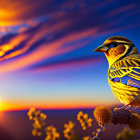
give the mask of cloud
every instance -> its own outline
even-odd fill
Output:
[[[0,73],[7,72],[24,68],[30,65],[45,59],[58,55],[63,54],[68,52],[73,51],[84,45],[88,44],[87,40],[82,42],[77,45],[70,48],[71,47],[63,47],[66,43],[78,40],[83,38],[95,32],[93,31],[85,31],[85,32],[73,34],[68,35],[63,38],[51,42],[46,44],[44,40],[44,43],[42,43],[42,41],[38,43],[36,48],[35,51],[33,47],[33,49],[30,53],[27,52],[31,50],[32,44],[35,48],[35,43],[38,39],[40,40],[42,34],[45,35],[42,33],[38,35],[26,42],[26,45],[21,49],[20,47],[18,48],[14,51],[12,52],[11,50],[10,54],[5,55],[2,57],[1,58],[2,60],[7,59],[8,59],[17,55],[21,55],[24,54],[24,55],[13,60],[9,61],[7,62],[9,63],[1,63],[0,68]],[[13,43],[12,45],[11,41],[7,47],[7,49],[5,50],[11,49],[13,50],[15,44]],[[16,36],[14,40],[17,40],[16,43],[19,44],[18,41],[18,39],[23,41],[21,37],[20,39],[20,36]],[[3,45],[2,48],[5,48],[5,45]],[[25,35],[21,36],[24,37],[24,36]]]
[[[70,59],[61,61],[53,62],[37,65],[33,67],[31,67],[31,72],[47,72],[55,70],[56,71],[60,70],[64,69],[62,70],[70,69],[74,67],[76,68],[77,67],[92,65],[94,65],[100,62],[104,62],[104,58],[102,57],[99,58],[94,56],[89,56],[91,57],[86,57],[74,59]]]
[[[115,32],[120,31],[127,28],[134,28],[136,23],[139,13],[136,9],[138,8],[137,0],[136,3],[129,1],[128,4],[120,1],[116,4],[111,1],[100,2],[88,0],[85,1],[83,0],[62,1],[58,0],[57,1],[51,0],[45,1],[47,0],[26,0],[22,1],[14,0],[6,0],[4,1],[0,1],[0,24],[1,28],[5,34],[1,36],[0,43],[0,73],[4,73],[19,70],[21,69],[36,68],[31,66],[40,67],[39,63],[55,56],[62,56],[68,54],[86,46],[92,43],[95,39],[104,34],[106,35],[111,32]],[[81,62],[78,58],[79,64],[80,66]],[[87,58],[86,60],[88,63],[89,61]],[[127,11],[124,15],[124,11]],[[47,64],[45,67],[49,67]],[[109,5],[112,4],[112,7]]]
[[[139,2],[137,1],[134,2],[130,1],[126,2],[118,1],[116,4],[115,2],[110,0],[108,1],[103,2],[87,0],[75,0],[69,1],[61,0],[35,0],[37,1],[31,0],[26,0],[22,1],[14,0],[7,0],[3,1],[0,1],[0,26],[16,26],[20,24],[30,24],[32,25],[36,20],[40,20],[41,21],[43,17],[49,19],[47,18],[52,18],[61,20],[64,19],[68,19],[72,20],[76,22],[82,20],[81,24],[88,23],[86,22],[93,24],[92,20],[94,20],[94,24],[96,24],[100,18],[103,19],[105,15],[110,15],[111,18],[113,16],[113,14],[118,15],[123,12],[126,12],[128,16],[130,11],[127,10],[132,9],[130,10],[134,11],[138,8]],[[109,6],[112,5],[112,8]],[[84,18],[85,20],[82,19]]]

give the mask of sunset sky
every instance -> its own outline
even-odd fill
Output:
[[[91,107],[100,104],[113,104],[118,102],[113,95],[108,84],[107,77],[108,63],[103,53],[92,52],[96,47],[103,43],[104,40],[113,35],[123,36],[129,38],[137,47],[140,52],[140,41],[139,37],[140,29],[140,0],[129,0],[125,1],[119,0],[118,1],[112,0],[102,1],[104,0],[1,0],[0,3],[0,94],[1,110],[9,110],[26,109],[32,106],[42,108],[68,108]]]

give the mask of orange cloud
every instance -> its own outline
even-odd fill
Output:
[[[18,45],[24,40],[28,37],[24,35],[19,35],[19,36],[15,38],[8,43],[0,46],[0,53],[1,51],[0,57],[1,57],[8,51],[12,50],[13,49]],[[3,59],[2,57],[2,61],[4,59],[8,59],[4,57]]]
[[[1,27],[0,30],[1,33],[5,33],[6,32],[6,28],[5,27]]]
[[[12,26],[10,25],[14,26],[20,24],[21,24],[26,21],[30,20],[30,18],[35,18],[34,16],[36,15],[32,14],[34,15],[30,15],[32,11],[34,13],[36,10],[37,12],[37,5],[42,7],[44,3],[43,1],[43,3],[39,2],[39,0],[34,1],[26,0],[22,1],[18,0],[20,1],[14,0],[5,0],[3,1],[4,0],[0,1],[0,26]]]
[[[4,73],[17,70],[28,67],[29,66],[44,59],[52,57],[58,55],[66,53],[74,50],[78,48],[78,47],[82,47],[82,45],[86,45],[85,44],[68,47],[63,47],[66,43],[75,41],[79,39],[81,39],[88,36],[88,35],[91,36],[91,35],[96,33],[96,30],[86,30],[88,31],[79,32],[81,33],[70,34],[66,36],[65,37],[50,43],[41,45],[34,51],[28,54],[16,59],[10,61],[10,60],[6,63],[0,65],[0,73]],[[27,42],[26,46],[22,49],[20,49],[8,55],[3,56],[1,59],[2,60],[10,58],[15,56],[21,54],[25,53],[35,41],[41,38],[45,31],[41,32],[43,33],[39,33],[36,35],[34,35],[33,39]],[[2,46],[2,49],[8,50],[9,50],[15,47],[15,45],[19,44],[20,42],[28,36],[22,35],[24,36],[20,35],[16,37],[8,44]],[[87,44],[89,43],[87,42],[86,42]],[[6,45],[6,49],[5,48]]]

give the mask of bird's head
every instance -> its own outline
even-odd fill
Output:
[[[111,37],[106,40],[105,41],[101,46],[97,47],[94,51],[99,52],[104,52],[107,58],[109,65],[109,67],[115,62],[118,60],[119,60],[131,54],[138,54],[138,51],[134,44],[127,38],[119,36],[113,36]]]

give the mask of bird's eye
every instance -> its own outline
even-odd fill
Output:
[[[112,44],[114,48],[115,47],[119,45],[117,44],[119,43],[115,42]]]

